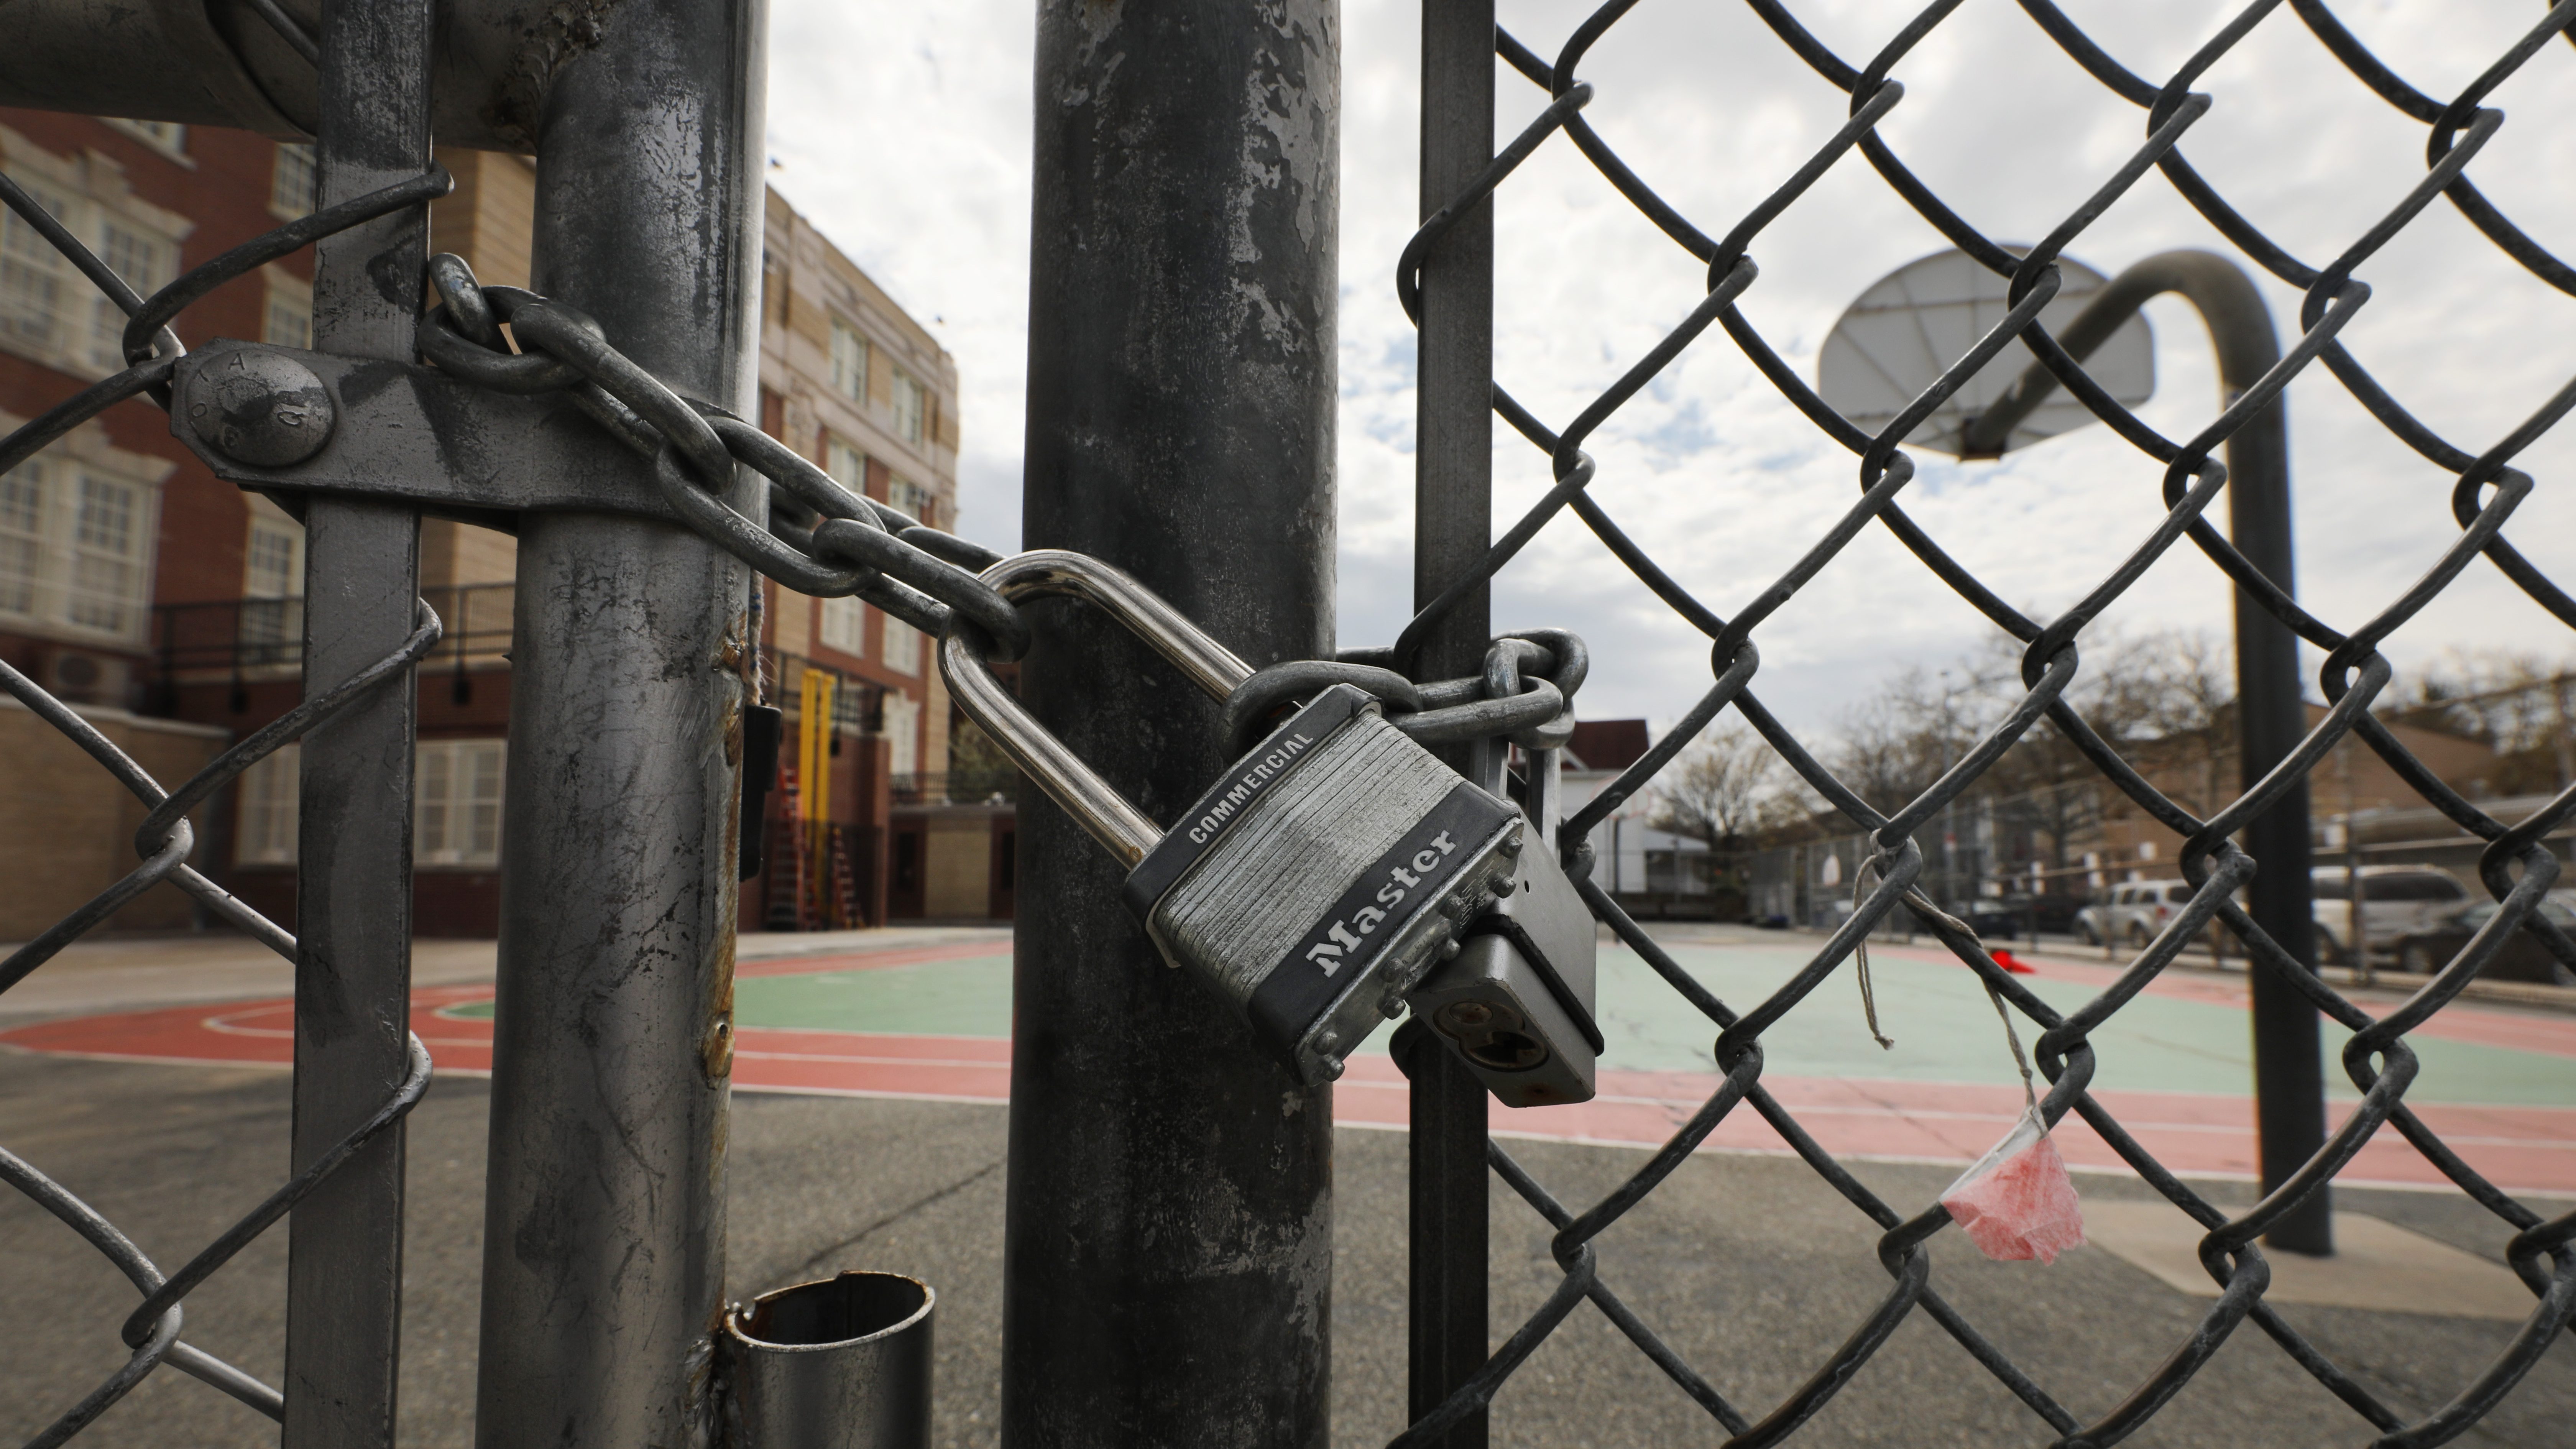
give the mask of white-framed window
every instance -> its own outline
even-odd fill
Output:
[[[143,486],[81,469],[74,490],[72,541],[66,618],[71,624],[118,636],[139,633],[142,613],[148,608],[148,582],[143,575],[149,540],[150,497]]]
[[[265,499],[255,500],[246,545],[239,627],[240,643],[249,647],[247,663],[281,663],[293,659],[301,627],[300,589],[303,577],[304,530]]]
[[[106,124],[142,140],[168,156],[184,159],[186,155],[186,127],[180,123],[119,118],[106,118]]]
[[[856,328],[835,317],[830,324],[830,363],[832,387],[844,397],[855,402],[865,403],[868,383],[869,345]]]
[[[44,562],[49,553],[48,520],[44,482],[46,469],[42,460],[35,460],[0,475],[0,613],[29,617],[36,616],[45,573]]]
[[[887,668],[901,674],[916,675],[920,672],[921,634],[913,626],[889,614],[883,617],[882,661]]]
[[[866,458],[864,453],[837,436],[829,436],[825,448],[825,471],[853,493],[864,496],[866,489]]]
[[[250,766],[239,778],[237,794],[238,825],[235,836],[234,863],[241,865],[294,864],[298,858],[298,828],[297,813],[301,744],[289,743]]]
[[[149,610],[150,571],[158,498],[158,488],[75,459],[41,455],[0,476],[0,614],[128,641],[141,640]]]
[[[272,178],[271,211],[283,218],[292,220],[312,213],[318,206],[319,176],[315,147],[304,143],[279,143],[276,149]]]
[[[428,740],[419,745],[415,793],[415,862],[424,865],[492,865],[498,863],[506,744],[504,739]]]
[[[907,479],[896,477],[889,482],[889,501],[892,507],[929,525],[937,526],[931,512],[933,497],[929,490]]]
[[[919,446],[924,442],[926,413],[925,400],[926,394],[923,385],[899,367],[891,373],[891,391],[895,432],[908,443]]]
[[[88,286],[50,241],[13,209],[0,208],[0,335],[44,357],[68,351],[72,334],[71,311],[80,295],[74,288]],[[14,171],[11,176],[41,208],[69,227],[74,209],[69,195]]]
[[[272,269],[267,276],[267,292],[262,341],[271,345],[309,350],[312,343],[312,306],[310,284]]]
[[[66,370],[99,375],[125,367],[121,340],[127,316],[34,226],[11,210],[0,208],[0,336],[13,350]],[[179,257],[178,242],[153,224],[47,179],[12,168],[10,175],[41,207],[145,298],[176,279]]]
[[[177,278],[178,249],[176,243],[140,224],[121,217],[103,214],[97,223],[97,255],[141,297],[148,298]],[[126,367],[122,341],[127,319],[124,310],[102,295],[92,299],[91,366],[106,372]]]
[[[897,691],[890,690],[885,693],[882,704],[882,729],[889,742],[889,774],[899,777],[917,774],[919,764],[919,728],[921,707],[918,701]]]
[[[866,616],[865,604],[857,597],[835,597],[821,600],[819,634],[822,646],[853,656],[864,655],[864,627]]]
[[[255,599],[281,599],[296,596],[301,590],[304,530],[290,518],[274,518],[255,513],[251,519],[245,558],[243,597]]]

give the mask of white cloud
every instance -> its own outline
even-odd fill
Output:
[[[1031,7],[975,0],[915,9],[789,2],[775,10],[771,133],[780,187],[920,316],[938,315],[965,377],[964,531],[1002,547],[1016,540],[1024,367]],[[1739,609],[1850,506],[1856,461],[1809,426],[1714,328],[1594,437],[1598,498],[1681,581],[1722,613]],[[1351,0],[1345,11],[1340,450],[1342,640],[1382,643],[1401,625],[1409,591],[1413,335],[1394,299],[1393,260],[1414,226],[1418,4]],[[2085,75],[2013,4],[1966,4],[1895,68],[1909,92],[1882,132],[1926,181],[1987,235],[2026,243],[2048,232],[2140,143],[2144,114]],[[1634,168],[1710,235],[1724,232],[1840,125],[1848,100],[1802,64],[1745,6],[1648,5],[1619,22],[1582,62],[1599,93],[1586,115]],[[1497,376],[1544,419],[1561,426],[1691,308],[1706,270],[1625,203],[1562,136],[1551,140],[1499,195]],[[2183,144],[2194,166],[2304,262],[2325,264],[2422,175],[2424,131],[2366,90],[2282,6],[2196,84],[2217,102]],[[2376,294],[2343,337],[2356,355],[2426,422],[2472,450],[2498,439],[2576,369],[2569,298],[2528,276],[2441,201],[2360,270]],[[2097,426],[1985,466],[1928,463],[1902,502],[1911,516],[2015,606],[2049,612],[2071,603],[2156,525],[2162,469]],[[2412,455],[2318,368],[2290,391],[2301,597],[2346,628],[2399,594],[2454,537],[2447,472]],[[1798,725],[1817,725],[1903,660],[1956,654],[1990,628],[1882,529],[1872,528],[1760,632],[1763,695]],[[1549,526],[1497,585],[1497,626],[1562,623],[1587,634],[1597,655],[1585,713],[1672,718],[1708,680],[1705,641],[1627,576],[1570,513]],[[1854,153],[1761,235],[1745,313],[1804,377],[1840,309],[1885,271],[1946,244]],[[2527,231],[2563,256],[2576,252],[2576,90],[2565,83],[2572,57],[2556,44],[2490,98],[2510,119],[2470,173]],[[2351,3],[2337,13],[2425,92],[2449,96],[2506,49],[2538,10]],[[2390,645],[2400,665],[2485,641],[2564,654],[2564,631],[2482,561]],[[2064,7],[2118,59],[2159,82],[2236,9],[2231,0],[2084,0]],[[2069,248],[2105,272],[2174,246],[2233,249],[2152,173]],[[2151,305],[2161,387],[2142,415],[2169,436],[2187,436],[2216,411],[2216,384],[2198,321],[2172,300]],[[2545,569],[2575,579],[2572,423],[2519,460],[2541,483],[2508,532]],[[2218,572],[2185,544],[2112,609],[2116,623],[2225,628],[2230,601]],[[1845,57],[1861,64],[1915,12],[1914,4],[1844,0],[1792,8]],[[1549,485],[1546,459],[1497,423],[1497,531]],[[1551,57],[1590,6],[1506,2],[1504,25]],[[1498,134],[1511,136],[1546,98],[1508,70],[1499,78]],[[2262,287],[2286,346],[2298,330],[2298,293],[2267,278]]]

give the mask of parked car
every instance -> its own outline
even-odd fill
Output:
[[[2078,914],[2085,904],[2083,898],[2069,894],[2044,894],[1979,898],[1961,916],[1982,938],[2006,940],[2027,937],[2035,929],[2043,933],[2064,933],[2072,929]]]
[[[2122,883],[2110,888],[2103,898],[2078,912],[2073,922],[2074,933],[2087,944],[2122,943],[2142,949],[2182,911],[2192,897],[2193,889],[2187,881],[2174,879]]]
[[[1814,928],[1828,931],[1837,929],[1850,919],[1857,904],[1847,895],[1838,895],[1819,902],[1813,909],[1811,924]],[[1878,931],[1916,934],[1930,934],[1930,927],[1908,906],[1900,902],[1893,906],[1878,924]]]
[[[2448,964],[2477,931],[2493,919],[2501,907],[2493,901],[2483,901],[2441,916],[2424,929],[2398,937],[2392,944],[2399,971],[2432,976]],[[2482,968],[2479,975],[2496,979],[2557,983],[2566,980],[2556,959],[2532,932],[2517,930]],[[2565,892],[2552,892],[2541,902],[2540,913],[2563,931],[2576,933],[2576,905]]]
[[[2436,922],[2456,913],[2470,902],[2470,892],[2456,877],[2434,866],[2389,865],[2361,867],[2362,917],[2374,958],[2396,949],[2401,939],[2431,933]],[[2319,953],[2328,962],[2349,963],[2352,907],[2346,867],[2318,867],[2313,872],[2313,913]]]

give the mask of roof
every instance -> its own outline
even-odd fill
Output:
[[[1647,753],[1651,741],[1646,721],[1642,719],[1579,720],[1566,747],[1569,763],[1579,768],[1594,770],[1622,770]]]

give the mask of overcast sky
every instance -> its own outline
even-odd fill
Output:
[[[933,7],[775,0],[770,125],[773,182],[956,353],[964,382],[961,531],[998,548],[1017,544],[1023,405],[1033,11],[1031,0],[947,0]],[[1721,613],[1741,607],[1850,505],[1857,460],[1813,430],[1714,328],[1595,437],[1596,495],[1678,577]],[[1393,261],[1414,227],[1418,2],[1345,4],[1339,560],[1342,644],[1387,643],[1409,591],[1413,337],[1393,294]],[[1628,162],[1707,233],[1721,234],[1833,133],[1848,104],[1741,6],[1647,0],[1592,50],[1580,71],[1600,92],[1586,114]],[[1970,0],[1893,72],[1909,91],[1880,132],[1961,214],[1999,241],[2036,241],[2140,144],[2144,115],[2082,74],[2010,0]],[[1706,271],[1629,207],[1560,135],[1499,194],[1498,379],[1551,424],[1562,425],[1691,309]],[[2197,84],[2217,102],[2182,148],[2236,205],[2304,261],[2324,265],[2421,177],[2426,133],[2353,80],[2283,5]],[[2462,447],[2484,448],[2576,373],[2576,303],[2517,268],[2442,201],[2360,271],[2376,295],[2342,337],[2407,407]],[[1914,517],[2007,599],[2041,616],[2065,607],[2157,523],[2161,469],[2096,425],[1989,464],[1925,463],[1902,502]],[[2392,439],[2319,367],[2290,392],[2301,597],[2331,622],[2350,628],[2405,588],[2453,537],[2448,478]],[[1766,663],[1755,688],[1796,725],[1827,730],[1842,707],[1909,662],[1944,663],[1993,631],[1882,529],[1871,529],[1756,636]],[[1597,659],[1581,712],[1669,721],[1707,684],[1706,643],[1629,578],[1568,512],[1501,579],[1497,627],[1560,623],[1586,635]],[[1886,272],[1946,244],[1854,153],[1757,240],[1745,313],[1805,377],[1841,309]],[[2510,217],[2563,258],[2576,250],[2576,49],[2554,43],[2487,100],[2509,119],[2469,172]],[[2422,91],[2447,98],[2485,68],[2542,12],[2534,3],[2343,0],[2336,13]],[[2388,647],[2402,668],[2481,644],[2567,655],[2565,632],[2482,561]],[[2064,8],[2133,71],[2162,78],[2238,8],[2232,0],[2062,0]],[[2172,247],[2228,245],[2153,173],[2068,250],[2105,273]],[[2507,533],[2553,576],[2576,581],[2575,421],[2519,459],[2540,484]],[[2187,436],[2217,408],[2205,334],[2183,303],[2152,303],[2159,388],[2142,413],[2170,436]],[[2226,627],[2222,576],[2186,544],[2140,582],[2109,617],[2124,627]],[[1880,0],[1792,0],[1792,11],[1858,65],[1919,8]],[[1546,458],[1497,424],[1497,531],[1548,487]],[[1503,1],[1504,26],[1551,57],[1591,7]],[[1546,97],[1505,71],[1497,130],[1516,133]],[[2297,329],[2298,294],[2266,278],[2263,288],[2286,347]]]

